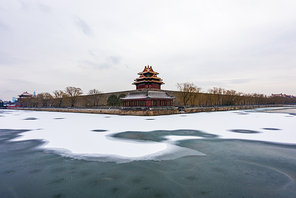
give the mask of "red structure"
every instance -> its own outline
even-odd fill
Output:
[[[152,66],[147,65],[149,66],[145,66],[143,71],[138,73],[139,77],[135,79],[133,85],[136,85],[136,89],[135,91],[128,94],[125,98],[121,98],[123,101],[123,106],[126,107],[172,107],[173,105],[173,101],[174,97],[169,96],[166,92],[160,91],[161,87],[163,83],[161,78],[157,77],[158,73],[153,70]]]
[[[162,82],[162,79],[156,76],[160,73],[154,71],[151,66],[148,65],[147,67],[146,65],[143,71],[137,74],[141,76],[133,81],[136,81],[132,84],[136,85],[136,89],[150,89],[148,88],[157,89],[161,89],[161,85],[165,83]]]

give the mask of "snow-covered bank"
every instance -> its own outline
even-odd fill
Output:
[[[184,139],[188,139],[213,138],[233,139],[250,140],[272,142],[284,144],[296,144],[296,116],[287,112],[273,113],[260,112],[249,110],[184,114],[145,117],[139,116],[127,116],[96,114],[82,114],[53,112],[10,110],[2,110],[0,116],[0,129],[26,129],[30,130],[14,141],[34,139],[41,139],[47,142],[43,148],[54,150],[63,155],[70,156],[77,158],[90,157],[107,157],[131,160],[162,159],[158,156],[163,156],[163,159],[169,159],[189,155],[203,155],[205,154],[189,149],[185,149],[175,145],[175,142]],[[141,133],[137,134],[136,138],[129,135],[124,138],[118,138],[113,134],[118,134],[124,132],[143,132],[151,135],[153,131],[161,140],[148,139],[139,139]],[[166,137],[160,134],[165,131]],[[175,156],[171,153],[179,153]]]

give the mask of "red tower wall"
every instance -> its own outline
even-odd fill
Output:
[[[137,106],[144,106],[148,107],[155,106],[173,106],[173,100],[171,99],[151,99],[147,100],[143,99],[134,99],[136,100],[131,100],[123,101],[123,106],[132,106],[130,107]]]
[[[136,86],[137,91],[139,89],[146,89],[150,88],[155,89],[161,89],[161,85],[159,84],[140,84]]]

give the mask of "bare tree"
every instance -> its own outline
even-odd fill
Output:
[[[225,99],[224,104],[227,105],[233,105],[237,102],[235,100],[236,98],[236,91],[234,90],[226,90],[224,94],[225,95]]]
[[[211,98],[212,98],[212,103],[215,105],[219,105],[223,104],[222,99],[222,97],[223,99],[222,94],[224,94],[226,90],[222,88],[213,87],[213,88],[208,90],[209,93],[212,94],[213,94]]]
[[[184,106],[187,106],[190,101],[193,100],[194,100],[194,96],[202,89],[200,88],[199,88],[192,83],[177,83],[177,85],[176,85],[180,92],[179,91],[178,97],[181,102]]]
[[[82,88],[71,87],[73,86],[68,86],[67,88],[66,86],[65,92],[69,98],[69,102],[71,103],[71,107],[74,107],[77,100],[78,96],[82,95],[83,93],[81,89]]]
[[[201,88],[197,87],[196,88],[196,89],[194,93],[193,93],[191,98],[190,99],[190,104],[191,106],[195,106],[200,104],[200,99],[201,95],[200,97]]]
[[[39,104],[40,102],[42,107],[47,107],[49,105],[50,107],[51,103],[51,100],[53,97],[50,93],[46,92],[41,93],[37,94],[38,95],[36,97]]]
[[[19,103],[21,107],[37,107],[37,99],[33,97],[28,97],[26,98],[21,98],[18,100],[18,104]]]
[[[101,92],[96,89],[92,89],[90,90],[89,90],[87,98],[88,102],[92,103],[94,107],[99,105],[98,104],[98,103],[100,99],[101,95],[100,96]]]
[[[56,105],[54,105],[60,108],[62,104],[63,98],[66,98],[67,96],[67,95],[64,91],[60,90],[56,90],[52,93],[54,93],[54,97],[56,100]]]

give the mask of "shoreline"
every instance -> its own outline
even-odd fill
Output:
[[[127,115],[144,116],[170,115],[173,114],[184,114],[189,113],[204,112],[225,111],[235,110],[248,109],[262,108],[269,107],[295,107],[296,109],[296,105],[252,105],[248,106],[230,106],[208,107],[199,107],[185,108],[181,110],[175,109],[162,109],[140,110],[135,110],[113,109],[96,109],[66,108],[12,108],[10,109],[17,110],[22,110],[39,111],[60,112],[82,113],[101,114]]]

